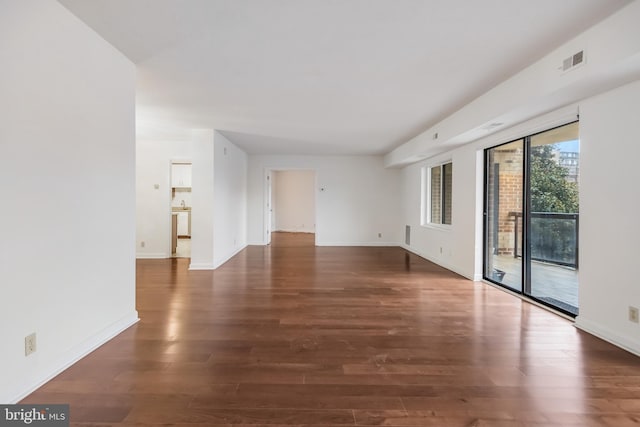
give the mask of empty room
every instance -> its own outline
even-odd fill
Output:
[[[143,426],[623,426],[640,424],[640,293],[635,266],[640,235],[637,217],[640,146],[640,0],[460,0],[0,0],[0,146],[3,199],[0,277],[0,425]]]

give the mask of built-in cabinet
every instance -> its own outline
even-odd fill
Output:
[[[192,184],[191,173],[191,164],[181,163],[173,163],[171,169],[171,182],[173,188],[190,188]]]
[[[182,237],[183,236],[190,236],[190,211],[184,211],[182,212],[178,212],[177,219],[177,235]]]

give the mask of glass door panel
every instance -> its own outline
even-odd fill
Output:
[[[521,255],[523,238],[523,192],[524,175],[523,170],[524,148],[524,140],[519,140],[487,150],[485,161],[486,169],[485,232],[485,258],[484,275],[491,280],[514,290],[522,293],[522,259]]]
[[[527,232],[528,238],[530,282],[524,289],[525,293],[543,302],[570,313],[577,315],[578,311],[578,240],[579,218],[578,193],[579,163],[579,145],[578,122],[530,136],[529,161],[529,227]]]

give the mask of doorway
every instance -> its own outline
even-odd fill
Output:
[[[171,180],[171,256],[174,258],[190,258],[191,254],[191,237],[192,193],[192,166],[191,162],[179,161],[172,161],[170,174]]]
[[[315,245],[316,222],[316,199],[315,195],[316,179],[316,172],[312,170],[272,170],[268,172],[267,205],[267,213],[266,220],[268,244],[276,237],[274,233],[278,233],[281,242],[283,234],[289,234],[291,238],[297,235],[296,241],[305,242],[311,245]]]
[[[484,278],[495,283],[573,316],[578,314],[579,195],[579,131],[578,122],[574,122],[485,150],[485,175]]]

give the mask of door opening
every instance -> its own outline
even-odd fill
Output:
[[[579,175],[579,134],[578,121],[495,147],[485,150],[485,179],[484,278],[572,316],[578,315],[579,221],[578,189]]]
[[[192,165],[190,162],[178,161],[172,161],[170,177],[171,181],[171,256],[175,258],[190,258],[191,254],[191,237],[192,193]]]
[[[276,237],[280,237],[278,242],[283,243],[282,236],[287,234],[291,237],[296,234],[298,244],[315,245],[316,227],[316,172],[312,170],[286,170],[272,170],[267,173],[266,223],[267,244],[272,243]]]

